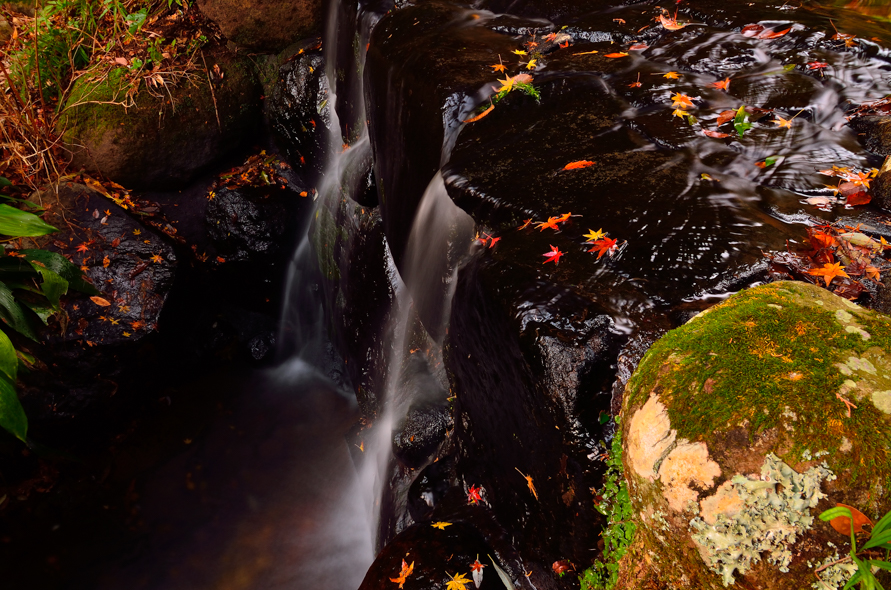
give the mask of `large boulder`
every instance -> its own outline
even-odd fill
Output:
[[[278,52],[290,44],[319,30],[322,22],[321,0],[199,0],[198,5],[201,11],[211,20],[215,22],[226,37],[240,47],[248,50],[264,52]]]
[[[777,282],[739,293],[663,337],[647,353],[626,388],[623,406],[624,467],[639,534],[635,554],[648,557],[649,572],[641,573],[638,563],[628,563],[638,581],[655,578],[673,588],[717,589],[729,586],[754,589],[811,587],[818,579],[835,589],[853,572],[851,564],[843,561],[815,572],[849,552],[849,539],[815,517],[838,502],[855,507],[876,521],[891,507],[891,491],[887,484],[891,471],[891,318],[859,307],[816,286],[794,282]]]
[[[66,147],[71,153],[72,165],[96,172],[130,188],[174,188],[190,180],[207,165],[241,145],[258,126],[260,109],[259,86],[249,62],[221,52],[206,55],[208,72],[200,71],[188,78],[154,92],[142,88],[132,99],[134,104],[125,108],[120,104],[131,100],[127,70],[119,67],[100,80],[83,77],[75,83],[59,128]]]
[[[123,381],[134,378],[140,368],[147,369],[156,357],[150,353],[156,339],[160,317],[173,284],[177,263],[172,247],[155,232],[136,221],[123,209],[93,189],[77,184],[62,184],[57,195],[46,194],[32,197],[53,205],[43,218],[63,231],[37,240],[37,245],[58,251],[83,269],[86,276],[101,293],[92,297],[71,291],[62,301],[62,321],[43,332],[40,343],[23,341],[20,346],[38,360],[34,370],[22,377],[22,401],[32,422],[63,423],[75,419],[87,409],[95,410],[107,406]]]

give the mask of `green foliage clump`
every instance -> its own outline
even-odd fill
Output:
[[[581,590],[612,590],[616,585],[618,578],[619,562],[626,553],[634,538],[636,526],[632,520],[633,511],[626,482],[623,475],[621,430],[617,429],[606,464],[607,470],[604,476],[604,486],[600,493],[602,498],[597,508],[607,519],[607,525],[601,535],[605,544],[603,553],[600,560],[583,572],[580,578]]]
[[[856,566],[856,570],[844,586],[842,590],[847,590],[859,583],[860,590],[884,590],[874,573],[882,570],[891,572],[891,524],[891,512],[887,513],[879,522],[874,525],[868,539],[858,552],[855,529],[855,519],[850,509],[844,506],[838,506],[822,512],[818,517],[825,522],[841,517],[846,518],[850,526],[850,537],[851,547],[849,555],[828,565],[835,565],[852,563]],[[818,588],[827,586],[819,575],[819,569],[817,575],[820,583],[813,585]],[[884,557],[879,559],[875,559],[877,553],[883,553]]]
[[[52,316],[64,314],[60,306],[60,298],[68,292],[69,288],[92,295],[98,295],[98,291],[86,281],[81,270],[62,255],[42,249],[23,249],[9,252],[0,258],[0,350],[0,426],[24,442],[26,441],[28,422],[17,396],[15,386],[18,373],[34,360],[23,352],[17,351],[6,332],[11,330],[31,340],[38,340],[37,331],[41,325],[46,326]],[[0,205],[0,235],[16,238],[42,236],[59,230],[42,221],[39,216],[4,203]],[[0,194],[0,198],[40,211],[39,206],[32,202]],[[6,178],[0,178],[0,188],[10,184]]]

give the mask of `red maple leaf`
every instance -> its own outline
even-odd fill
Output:
[[[468,503],[475,504],[484,500],[481,495],[482,487],[478,486],[471,485],[468,494]]]
[[[725,80],[712,83],[713,87],[721,90],[728,91],[730,82],[732,80],[728,76]]]
[[[598,259],[608,252],[611,257],[616,247],[617,240],[605,237],[593,242],[592,248],[587,251],[589,252],[598,251]]]
[[[558,264],[559,259],[563,254],[556,246],[550,245],[551,251],[542,255],[548,259],[543,262],[543,264],[551,262]]]
[[[550,228],[555,230],[559,230],[559,227],[557,225],[557,221],[558,217],[549,217],[547,221],[538,223],[537,227],[542,231],[547,228]]]

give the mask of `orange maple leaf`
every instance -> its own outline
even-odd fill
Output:
[[[844,271],[844,267],[840,265],[842,264],[838,262],[836,263],[826,263],[823,267],[809,270],[808,273],[814,276],[819,276],[824,278],[827,287],[835,277],[841,277],[850,278],[848,274]]]
[[[670,71],[666,73],[661,76],[668,79],[679,79],[680,76],[679,76],[678,72],[674,71]]]
[[[617,52],[615,53],[605,54],[605,57],[610,58],[620,58],[625,57],[629,55],[627,52]]]
[[[677,22],[676,17],[677,16],[675,13],[675,17],[667,17],[663,15],[659,15],[658,19],[662,26],[666,29],[671,31],[678,30],[685,27],[687,24],[681,24]]]
[[[587,160],[580,160],[569,163],[562,169],[567,170],[582,169],[596,164],[596,162]]]
[[[672,102],[672,106],[684,108],[695,108],[691,98],[687,95],[682,93],[675,93],[671,98]]]
[[[401,589],[406,581],[406,579],[413,571],[414,561],[409,566],[403,558],[400,574],[397,578],[390,578],[390,581],[399,584],[399,588]]]
[[[538,223],[537,227],[542,231],[547,228],[550,228],[555,230],[559,230],[559,227],[557,225],[557,217],[550,216],[546,222],[542,222]]]
[[[792,123],[792,119],[785,119],[782,117],[778,116],[772,121],[777,123],[780,128],[791,128]]]
[[[527,482],[527,486],[537,501],[539,499],[531,476],[523,474],[518,468],[515,468],[519,474],[525,478]]]
[[[731,79],[728,76],[725,80],[712,83],[713,87],[721,90],[728,91]]]
[[[472,123],[477,121],[483,118],[493,111],[496,105],[492,104],[486,109],[478,115],[471,118],[462,122],[467,123]]]

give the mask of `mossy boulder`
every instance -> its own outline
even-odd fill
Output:
[[[198,6],[202,13],[219,26],[225,37],[241,48],[253,51],[272,53],[280,51],[296,41],[319,31],[322,23],[322,0],[198,0]]]
[[[71,151],[73,167],[95,172],[130,188],[174,188],[194,178],[201,169],[242,144],[259,126],[261,107],[259,85],[248,61],[221,52],[206,56],[209,75],[201,68],[174,85],[150,90],[142,87],[133,95],[125,68],[118,68],[100,79],[82,78],[76,82],[60,121],[60,129],[65,145]],[[129,103],[131,96],[133,105],[125,108],[121,103]],[[209,77],[213,79],[213,90],[208,81]],[[219,65],[219,74],[213,69]]]
[[[623,403],[624,466],[639,533],[636,554],[649,557],[648,576],[635,573],[635,580],[656,579],[671,588],[714,589],[730,586],[751,589],[839,588],[854,569],[845,562],[821,570],[822,587],[814,571],[848,553],[848,540],[815,516],[839,502],[856,507],[875,521],[891,507],[891,318],[859,307],[816,286],[795,282],[779,282],[743,291],[665,335],[650,348],[626,387]]]

